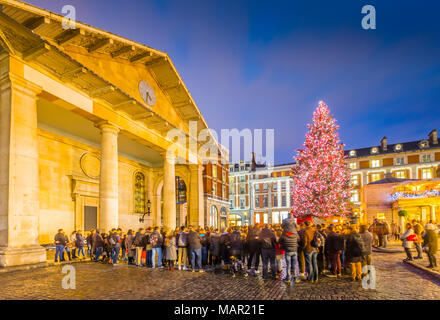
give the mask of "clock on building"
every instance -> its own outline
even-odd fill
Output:
[[[156,97],[153,88],[145,81],[143,80],[139,82],[139,92],[142,98],[146,104],[150,106],[154,106],[156,103]]]

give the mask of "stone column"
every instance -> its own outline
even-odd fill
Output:
[[[147,182],[147,198],[146,200],[151,202],[151,212],[150,216],[147,221],[147,225],[152,226],[155,224],[154,218],[156,217],[156,202],[154,198],[154,194],[153,187],[154,187],[153,182],[153,173],[152,169],[148,169]]]
[[[190,209],[189,216],[189,224],[195,226],[204,226],[205,224],[204,196],[203,181],[203,165],[195,164],[193,165],[189,165],[190,171],[189,205]]]
[[[434,222],[432,223],[436,223],[436,210],[435,205],[431,205],[431,220]]]
[[[175,163],[176,159],[175,155],[170,152],[169,154],[167,153],[163,154],[164,162],[163,195],[163,216],[164,226],[169,230],[174,230],[176,227],[176,196],[175,173]]]
[[[5,267],[46,262],[46,253],[44,248],[39,245],[39,172],[37,110],[37,94],[41,92],[41,88],[12,73],[6,72],[0,80],[0,266]],[[9,57],[5,56],[0,62],[2,71],[9,70]]]
[[[119,129],[113,125],[106,122],[98,125],[101,131],[102,138],[101,143],[101,155],[100,176],[99,199],[100,208],[99,217],[99,229],[107,232],[113,228],[118,228],[118,137]]]

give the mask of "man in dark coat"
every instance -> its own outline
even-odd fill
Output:
[[[58,256],[59,258],[59,262],[64,261],[64,251],[66,243],[66,239],[63,232],[63,229],[59,229],[57,234],[55,235],[54,239],[56,247],[55,260],[55,262],[58,262]]]
[[[252,265],[252,262],[254,262],[255,269],[254,269],[256,274],[258,274],[259,263],[261,255],[261,242],[260,235],[261,231],[258,225],[258,224],[254,226],[249,228],[249,231],[247,235],[247,239],[249,255],[248,264],[248,270],[250,273]]]
[[[438,250],[438,238],[437,234],[434,230],[434,225],[432,224],[427,224],[426,226],[426,230],[425,234],[423,238],[423,247],[425,248],[425,252],[427,253],[429,261],[429,265],[428,268],[435,268],[437,267],[436,258],[436,254]]]
[[[93,243],[94,243],[95,249],[96,247],[95,262],[97,262],[98,261],[103,251],[104,244],[104,240],[102,236],[101,235],[100,230],[96,230],[96,231]]]
[[[362,256],[363,240],[360,234],[358,233],[357,226],[350,226],[350,233],[347,237],[345,254],[348,261],[351,265],[352,274],[351,276],[353,281],[362,279]]]
[[[341,276],[341,263],[340,256],[344,247],[344,239],[340,235],[335,232],[335,228],[333,224],[328,227],[328,234],[325,241],[325,250],[330,261],[331,269],[332,273],[327,276],[332,277]]]
[[[368,230],[368,226],[366,225],[361,225],[360,228],[360,234],[363,242],[362,245],[363,245],[362,250],[362,266],[369,265],[371,265],[371,257],[373,240],[373,236]]]
[[[191,226],[189,227],[190,231],[188,235],[188,243],[190,252],[191,260],[192,272],[195,272],[195,262],[197,257],[197,264],[199,272],[202,273],[204,272],[202,268],[202,257],[201,253],[202,248],[202,244],[201,242],[202,240],[199,233],[195,231],[195,227]]]
[[[272,276],[275,280],[276,274],[276,267],[275,262],[276,258],[275,249],[276,237],[274,231],[269,228],[269,225],[266,224],[262,230],[260,235],[261,239],[261,250],[263,265],[263,277],[266,278],[268,277],[268,268],[269,262],[271,267]]]
[[[299,241],[299,237],[298,233],[296,229],[296,223],[294,229],[290,223],[286,224],[285,225],[283,221],[283,233],[279,240],[282,248],[285,252],[286,269],[287,273],[285,281],[290,282],[293,274],[293,281],[297,283],[301,281],[298,279],[299,273],[297,268],[298,248]]]

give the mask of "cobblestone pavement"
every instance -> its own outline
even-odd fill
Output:
[[[146,299],[222,299],[227,300],[244,299],[317,299],[321,300],[332,299],[440,299],[440,282],[402,263],[403,254],[398,253],[392,254],[374,253],[373,258],[377,273],[376,290],[364,290],[360,283],[353,283],[349,279],[321,278],[319,284],[302,283],[288,287],[284,282],[275,280],[264,280],[253,277],[246,278],[240,277],[233,278],[229,275],[217,275],[209,272],[201,274],[182,271],[153,270],[124,265],[119,266],[105,265],[98,263],[81,263],[72,265],[76,268],[76,290],[66,290],[61,287],[62,279],[65,275],[59,266],[7,273],[0,275],[0,299],[121,299],[125,300]]]

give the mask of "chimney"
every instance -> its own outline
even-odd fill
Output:
[[[429,134],[429,139],[432,145],[437,145],[438,143],[438,137],[437,130],[436,129],[432,130]]]
[[[252,156],[251,167],[251,171],[255,171],[256,169],[256,165],[255,154],[256,153],[252,152]]]
[[[381,141],[382,152],[383,151],[387,151],[387,137],[383,137]]]

